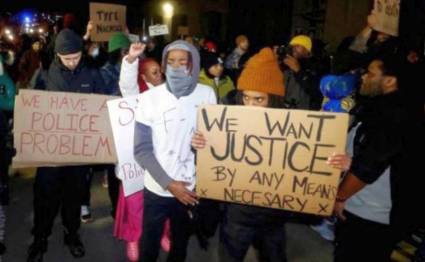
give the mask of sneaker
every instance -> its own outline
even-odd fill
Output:
[[[104,174],[102,180],[102,187],[104,188],[108,188],[109,184],[108,186],[108,174],[106,169],[104,172]]]
[[[28,251],[27,258],[27,262],[42,262],[44,253],[47,252],[47,240],[45,239],[41,239],[37,240],[33,240],[35,241],[29,246]]]
[[[80,258],[84,256],[85,254],[85,249],[83,243],[82,243],[78,234],[65,234],[64,238],[64,242],[68,247],[72,256],[75,258]]]
[[[82,206],[81,207],[81,222],[84,223],[88,223],[93,221],[91,213],[89,206],[84,205]]]
[[[168,253],[170,250],[171,246],[171,242],[169,236],[165,234],[162,235],[164,236],[162,236],[160,244],[161,244],[161,247],[163,251]]]
[[[320,236],[326,240],[330,241],[334,241],[335,239],[334,229],[334,225],[332,222],[325,219],[321,224],[315,225],[311,225],[310,227],[315,231],[320,234]]]
[[[139,245],[137,241],[133,241],[135,242],[127,242],[126,249],[127,247],[127,257],[131,262],[135,262],[139,261]]]

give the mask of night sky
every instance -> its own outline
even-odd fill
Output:
[[[34,8],[39,11],[54,12],[88,12],[88,6],[91,1],[85,0],[68,0],[64,1],[54,0],[40,0],[30,1],[26,0],[22,1],[18,0],[14,1],[6,0],[2,0],[2,5],[1,9],[13,12],[19,11],[25,8]],[[112,3],[118,3],[126,5],[131,4],[137,4],[141,5],[145,1],[141,0],[103,0],[97,2]],[[7,6],[3,6],[5,2],[7,2]]]

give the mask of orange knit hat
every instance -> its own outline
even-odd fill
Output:
[[[277,59],[271,48],[262,48],[260,52],[255,55],[248,60],[245,67],[242,72],[238,80],[237,85],[238,90],[247,90],[256,91],[279,96],[284,96],[285,92],[284,81],[284,77],[282,72],[279,67]]]

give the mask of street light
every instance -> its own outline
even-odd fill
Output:
[[[11,33],[10,29],[5,29],[5,33],[6,35],[10,35]]]
[[[173,5],[169,3],[164,3],[162,7],[164,14],[164,18],[170,18],[168,19],[172,18],[174,9]]]

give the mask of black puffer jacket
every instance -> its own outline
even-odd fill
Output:
[[[97,93],[102,94],[106,93],[105,86],[104,82],[102,77],[97,69],[88,67],[84,61],[80,62],[80,63],[76,69],[72,71],[63,66],[57,57],[49,68],[47,83],[47,90],[52,91],[70,92],[83,93]]]
[[[424,148],[424,129],[422,123],[411,118],[406,106],[406,101],[398,90],[397,92],[358,102],[356,107],[352,111],[355,117],[355,122],[361,121],[363,125],[357,130],[354,145],[354,155],[350,172],[364,182],[370,184],[376,181],[383,173],[386,168],[390,165],[392,207],[391,214],[391,224],[400,233],[404,233],[413,228],[424,219],[421,210],[422,202],[425,198],[424,189],[424,166],[425,160],[423,152]]]

